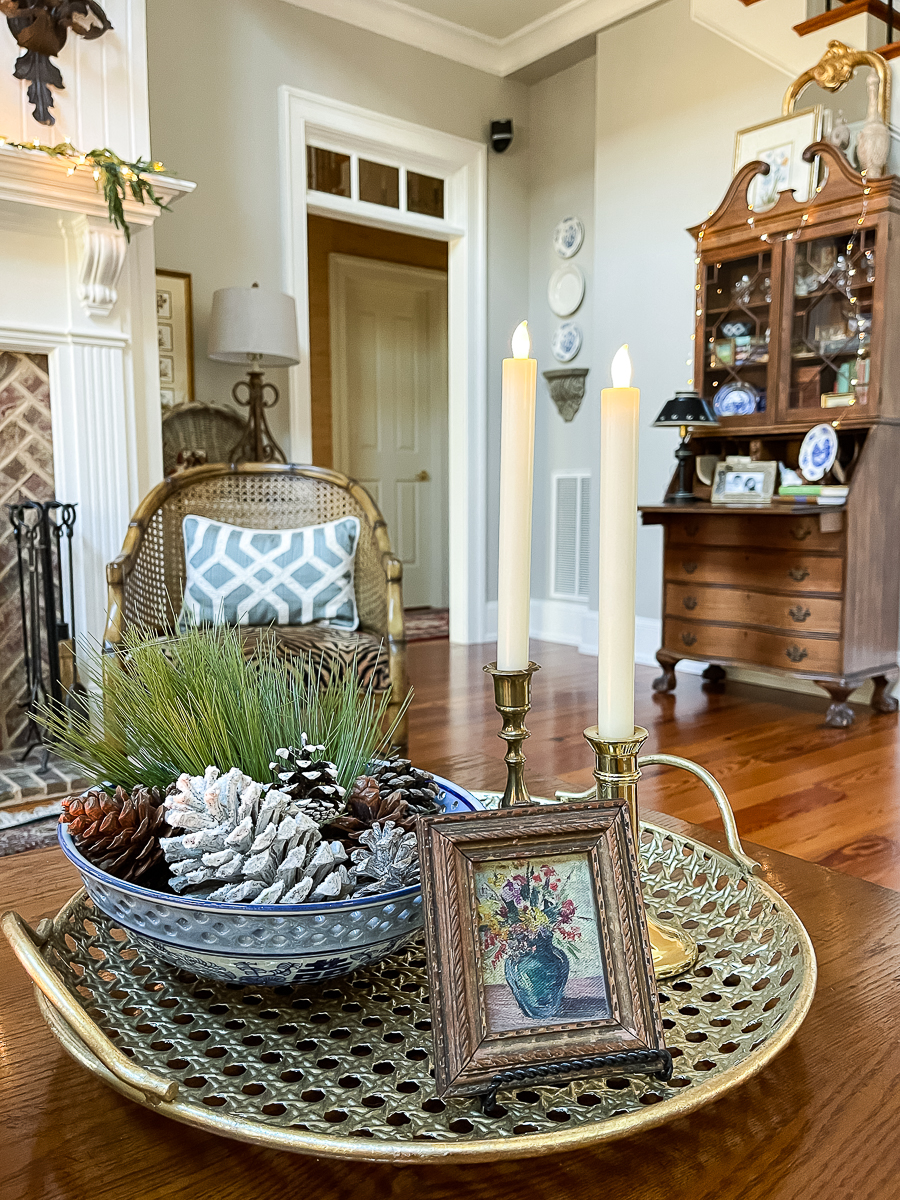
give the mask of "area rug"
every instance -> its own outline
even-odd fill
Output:
[[[449,610],[433,608],[412,608],[405,610],[404,615],[407,642],[413,642],[435,640],[447,640],[449,636]]]

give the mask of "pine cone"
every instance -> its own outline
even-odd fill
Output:
[[[419,882],[420,871],[415,834],[404,831],[388,820],[383,826],[377,822],[369,829],[363,832],[360,839],[361,845],[350,854],[353,865],[349,873],[350,883],[354,887],[353,896],[361,898],[397,890]]]
[[[350,795],[345,812],[330,822],[325,832],[329,836],[341,838],[348,846],[358,844],[361,835],[376,822],[392,821],[403,830],[409,831],[415,828],[416,815],[398,790],[382,797],[376,778],[368,776],[360,776],[356,781]]]
[[[394,757],[386,762],[372,768],[370,773],[378,782],[382,798],[398,790],[412,810],[422,813],[434,812],[440,808],[437,799],[441,790],[431,774],[413,766],[409,759]]]
[[[138,786],[130,794],[119,786],[112,797],[101,788],[93,788],[80,796],[63,799],[60,821],[67,823],[79,852],[96,866],[119,879],[135,882],[163,861],[163,853],[159,839],[170,832],[163,803],[164,797],[158,789]]]
[[[328,823],[341,809],[346,790],[337,783],[337,767],[325,757],[325,746],[309,746],[306,734],[301,734],[301,746],[277,749],[275,753],[277,761],[270,763],[270,769],[275,775],[277,789],[292,799],[299,809],[320,825]]]
[[[267,790],[234,767],[225,776],[210,765],[203,776],[180,775],[176,791],[164,802],[175,834],[161,842],[170,873],[170,885],[175,892],[195,892],[217,901],[263,904],[318,902],[344,898],[349,893],[349,874],[344,864],[348,858],[338,840],[329,845],[312,819],[289,797],[272,786]]]

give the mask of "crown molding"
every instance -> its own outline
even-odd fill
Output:
[[[503,38],[492,37],[417,9],[398,0],[283,0],[288,3],[500,77],[507,76],[582,38],[656,4],[660,0],[569,0],[554,11]]]

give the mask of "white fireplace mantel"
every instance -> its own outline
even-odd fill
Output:
[[[131,233],[130,241],[109,221],[106,201],[87,167],[68,175],[66,165],[45,155],[0,145],[0,349],[48,354],[56,498],[78,505],[74,544],[76,628],[93,641],[102,637],[106,605],[105,564],[118,554],[131,514],[142,496],[162,477],[153,226],[156,219],[173,219],[153,204],[126,200],[124,209]],[[193,182],[153,175],[154,190],[167,205],[194,191]]]

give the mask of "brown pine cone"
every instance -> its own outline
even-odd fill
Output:
[[[339,838],[347,844],[358,843],[360,834],[377,822],[392,821],[404,830],[415,829],[416,814],[409,806],[399,790],[382,798],[377,779],[361,775],[356,781],[348,799],[345,812],[331,822],[323,832],[326,837]]]
[[[159,838],[170,833],[163,804],[164,795],[157,789],[138,786],[130,794],[119,786],[112,797],[101,788],[93,788],[80,796],[63,799],[60,821],[69,824],[71,834],[80,853],[96,866],[119,879],[135,882],[163,861]]]
[[[440,794],[440,787],[429,772],[414,767],[409,759],[394,757],[374,766],[371,771],[371,777],[377,780],[382,797],[399,790],[411,809],[420,813],[434,812],[440,808],[437,798]]]

